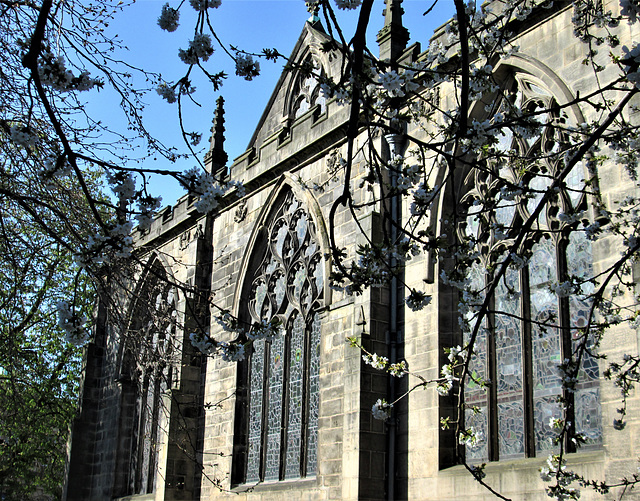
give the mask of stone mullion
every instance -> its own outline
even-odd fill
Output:
[[[559,324],[561,344],[561,354],[562,360],[574,360],[572,343],[570,311],[569,297],[558,297],[559,319]],[[575,444],[571,439],[575,434],[575,405],[574,390],[567,388],[563,381],[562,391],[563,393],[563,402],[565,409],[564,418],[567,425],[568,433],[565,437],[564,447],[567,452],[576,452]],[[569,240],[564,234],[556,245],[556,258],[558,274],[558,282],[563,283],[568,280],[568,272],[566,260],[566,248]]]
[[[289,411],[289,407],[290,400],[289,396],[290,386],[289,382],[290,376],[291,352],[291,337],[289,334],[289,329],[285,329],[285,341],[283,351],[283,377],[281,423],[280,456],[280,469],[279,480],[285,479],[286,471],[287,446]]]
[[[523,379],[522,377],[523,391],[524,426],[525,436],[525,457],[535,457],[535,410],[533,402],[533,351],[532,340],[531,307],[530,288],[528,267],[524,267],[520,272],[521,290],[521,309],[522,355]]]
[[[490,383],[487,392],[488,403],[487,408],[488,444],[488,458],[491,462],[499,460],[499,447],[497,389],[497,376],[496,357],[495,334],[495,301],[493,294],[489,299],[488,306],[488,310],[493,313],[486,314],[488,336],[487,334],[487,348],[486,371],[489,376]],[[490,277],[490,284],[493,277]]]

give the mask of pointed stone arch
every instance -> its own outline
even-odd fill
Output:
[[[555,398],[562,397],[569,401],[566,419],[589,438],[586,447],[598,448],[602,440],[597,362],[590,355],[582,358],[583,380],[573,391],[564,390],[554,370],[561,361],[571,357],[572,335],[577,333],[588,306],[585,301],[564,298],[547,292],[554,282],[563,282],[569,275],[584,276],[590,272],[593,260],[591,243],[571,224],[559,224],[554,215],[557,211],[588,210],[587,195],[581,194],[582,180],[595,175],[578,164],[566,179],[554,210],[546,210],[538,219],[535,235],[525,242],[532,256],[521,268],[507,272],[491,296],[488,314],[476,342],[471,369],[478,378],[493,381],[486,393],[472,378],[465,382],[465,404],[481,412],[465,412],[465,427],[477,429],[486,438],[479,443],[456,450],[455,438],[445,432],[441,434],[441,466],[448,466],[450,459],[462,452],[469,462],[493,461],[547,455],[553,448],[553,431],[548,424],[550,419],[562,415]],[[480,249],[478,261],[467,270],[468,291],[481,291],[492,278],[495,264],[489,257],[500,256],[508,247],[492,228],[494,224],[516,227],[528,218],[535,200],[516,198],[514,202],[501,203],[500,189],[505,178],[515,184],[520,180],[527,185],[534,182],[535,168],[513,169],[508,165],[491,167],[490,160],[473,159],[459,169],[442,196],[438,220],[458,221],[458,226],[441,231],[475,236]],[[499,138],[506,151],[519,151],[519,158],[537,160],[547,177],[555,177],[561,164],[556,158],[565,140],[560,125],[583,123],[584,117],[569,88],[555,72],[534,58],[520,54],[496,64],[493,75],[501,90],[471,105],[469,116],[479,120],[489,119],[500,110],[501,103],[509,101],[527,112],[551,110],[538,135],[524,139],[510,130]],[[440,347],[444,348],[468,342],[457,321],[459,296],[453,288],[439,282]],[[495,206],[485,214],[474,209],[474,201],[495,200]],[[440,409],[441,419],[452,413],[452,402],[446,402]],[[537,189],[542,191],[551,183],[543,178]],[[440,363],[447,363],[442,350]],[[558,318],[554,323],[544,318]],[[509,291],[518,291],[518,298]],[[574,451],[569,443],[566,450]]]
[[[277,321],[280,330],[274,337],[254,341],[245,361],[238,364],[232,484],[296,479],[316,476],[318,445],[320,343],[323,313],[330,299],[326,276],[329,265],[326,251],[328,241],[319,209],[310,194],[286,175],[275,186],[258,219],[244,258],[237,288],[234,309],[238,318],[253,331],[260,323]]]
[[[120,340],[119,357],[119,373],[120,399],[116,474],[113,495],[118,496],[153,493],[158,488],[159,452],[163,442],[164,428],[169,414],[165,396],[171,387],[176,368],[176,359],[179,355],[180,344],[177,340],[177,311],[178,291],[172,284],[170,269],[160,256],[154,253],[149,258],[133,292],[128,314],[126,328]]]

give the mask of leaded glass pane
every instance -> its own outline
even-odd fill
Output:
[[[486,391],[481,384],[486,378],[487,336],[486,328],[480,328],[477,334],[469,367],[469,374],[465,382],[465,428],[472,428],[483,437],[488,437],[487,410],[487,396]],[[474,263],[467,272],[470,283],[469,288],[473,291],[481,291],[484,287],[485,276],[482,266],[478,263]],[[487,459],[488,455],[487,441],[481,438],[475,446],[466,445],[466,460],[473,461]],[[464,344],[469,344],[471,332],[464,332]],[[471,323],[470,328],[473,329],[473,313],[469,312],[466,319]],[[477,299],[478,303],[482,301],[482,295]]]
[[[505,275],[504,280],[500,280],[495,292],[495,328],[496,350],[498,382],[498,391],[501,397],[509,399],[514,391],[517,395],[522,389],[522,344],[520,322],[520,300],[519,296],[520,286],[517,270],[509,269]]]
[[[276,336],[270,346],[269,369],[269,378],[267,402],[268,415],[267,420],[267,434],[266,455],[265,480],[278,480],[280,473],[280,455],[282,408],[283,396],[283,377],[284,363],[283,359],[284,351],[284,336]]]
[[[320,357],[320,345],[321,327],[320,316],[316,313],[313,318],[310,343],[309,392],[308,435],[307,452],[307,476],[314,476],[317,468],[317,443],[318,427],[319,405],[319,379]]]
[[[558,371],[558,365],[562,362],[560,334],[558,328],[558,297],[548,289],[556,280],[556,249],[551,239],[544,239],[534,246],[529,268],[531,306],[533,362],[533,382],[534,426],[536,441],[536,451],[546,451],[553,447],[553,438],[558,434],[549,425],[549,418],[562,416],[560,405],[556,400],[562,394],[561,381]]]
[[[466,461],[471,462],[483,461],[488,459],[488,444],[487,437],[489,437],[488,431],[486,397],[481,405],[474,405],[475,408],[465,408],[465,429],[474,429],[480,438],[475,445],[466,445],[465,448]],[[467,401],[467,398],[465,396],[465,403],[467,407],[472,403]]]
[[[596,386],[583,388],[577,390],[574,398],[575,406],[576,432],[582,434],[586,440],[586,446],[599,445],[602,443],[602,434],[600,396],[599,388]]]
[[[499,458],[506,459],[524,456],[524,428],[522,396],[513,395],[514,401],[503,401],[498,403],[498,424],[499,446]],[[501,394],[499,400],[504,400]]]
[[[496,348],[498,411],[499,454],[501,458],[515,457],[524,453],[524,430],[522,392],[522,350],[520,310],[520,299],[518,293],[520,286],[518,272],[512,269],[508,269],[504,276],[499,282],[495,292],[495,329],[494,333]]]
[[[579,373],[574,395],[576,432],[581,433],[586,437],[586,445],[599,445],[602,441],[602,434],[598,384],[599,368],[597,359],[593,356],[591,344],[587,338],[587,349],[583,353]],[[592,261],[592,247],[591,243],[582,232],[572,232],[570,237],[566,252],[567,256],[567,264],[569,275],[584,280],[593,276]],[[588,325],[591,303],[588,296],[594,291],[594,285],[587,282],[581,285],[583,295],[577,296],[572,296],[570,302],[570,313],[572,332],[572,348],[576,357],[581,344],[585,342],[582,329]]]
[[[263,391],[264,361],[265,343],[263,339],[253,343],[254,352],[251,358],[250,373],[250,396],[249,419],[249,434],[247,463],[246,482],[255,482],[259,480],[261,441]]]
[[[552,419],[557,419],[562,418],[562,410],[556,396],[546,396],[542,397],[534,398],[534,421],[536,452],[539,457],[545,452],[557,449],[555,441],[558,435],[558,430],[551,427]]]
[[[300,477],[300,468],[302,433],[303,392],[304,348],[305,326],[301,315],[296,315],[290,330],[290,339],[289,362],[290,366],[289,379],[289,408],[287,438],[286,479]]]
[[[567,187],[567,192],[574,208],[577,206],[581,198],[584,191],[584,172],[585,170],[582,162],[577,162],[565,179]]]
[[[533,213],[541,201],[544,194],[552,183],[552,179],[542,174],[539,174],[532,178],[528,185],[530,189],[529,193],[530,195],[526,206],[529,213]],[[539,221],[543,222],[546,218],[545,212],[543,210],[539,217]]]

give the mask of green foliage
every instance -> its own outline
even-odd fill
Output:
[[[81,205],[76,203],[71,209],[65,209],[75,195],[72,189],[64,197],[52,186],[45,188],[31,183],[30,190],[20,184],[24,178],[7,175],[17,170],[9,155],[10,151],[5,153],[0,179],[3,189],[11,188],[15,197],[0,199],[0,498],[4,500],[57,499],[61,496],[65,462],[68,429],[75,412],[81,366],[81,351],[67,342],[64,331],[58,326],[57,303],[66,300],[88,317],[94,297],[86,277],[74,263],[72,254],[64,242],[67,226],[78,232],[90,230],[79,226]],[[62,226],[51,220],[51,213],[46,210],[48,205],[71,216]],[[32,213],[27,212],[21,203],[29,194],[38,196],[39,204],[31,204]]]

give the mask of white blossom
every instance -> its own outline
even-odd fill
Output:
[[[567,281],[559,283],[553,284],[550,287],[551,290],[561,298],[568,297],[573,292],[575,288],[574,284],[570,281]]]
[[[600,223],[597,221],[585,226],[584,230],[585,232],[585,236],[590,240],[595,240],[600,230]]]
[[[166,83],[161,83],[156,90],[159,95],[169,103],[174,103],[177,101],[177,97],[176,92],[174,87]]]
[[[196,348],[202,353],[206,355],[211,355],[215,348],[213,341],[205,334],[195,333],[191,333],[189,336],[192,345]]]
[[[459,444],[472,447],[476,445],[482,440],[483,434],[472,426],[460,433],[458,440]]]
[[[90,77],[89,72],[85,70],[81,72],[78,76],[74,76],[73,72],[67,69],[64,59],[60,56],[55,56],[50,50],[43,50],[38,65],[38,73],[42,83],[56,90],[64,92],[73,90],[82,91],[88,90],[96,86],[101,86],[103,82],[99,79]]]
[[[72,311],[68,303],[64,301],[57,302],[58,323],[58,327],[65,332],[65,337],[68,342],[77,346],[81,346],[85,344],[89,341],[89,333],[85,328],[86,318],[79,316]]]
[[[28,127],[24,126],[12,125],[10,129],[10,136],[12,141],[16,144],[25,148],[31,148],[35,147],[37,142],[37,138],[31,131]]]
[[[352,10],[358,8],[362,2],[362,0],[335,0],[335,2],[338,8],[344,10]]]
[[[405,303],[413,312],[421,310],[432,302],[432,297],[426,294],[421,291],[415,290],[411,290],[410,295],[406,298]]]
[[[197,11],[203,11],[209,8],[218,8],[221,4],[221,0],[189,0],[190,5]]]
[[[249,81],[260,74],[260,66],[258,61],[255,61],[251,55],[237,54],[235,62],[236,62],[236,75],[240,76]]]
[[[222,342],[219,346],[221,356],[224,361],[229,362],[236,362],[241,361],[245,359],[245,346],[242,344],[238,344],[228,343]]]
[[[386,421],[390,416],[393,405],[388,403],[383,399],[378,399],[372,407],[371,411],[374,418],[378,420]]]
[[[365,363],[377,369],[385,369],[388,363],[388,358],[380,356],[376,354],[369,355],[364,353],[362,357]]]
[[[157,22],[161,29],[171,32],[175,31],[179,24],[179,11],[170,7],[169,3],[166,3],[162,8],[161,14]]]

